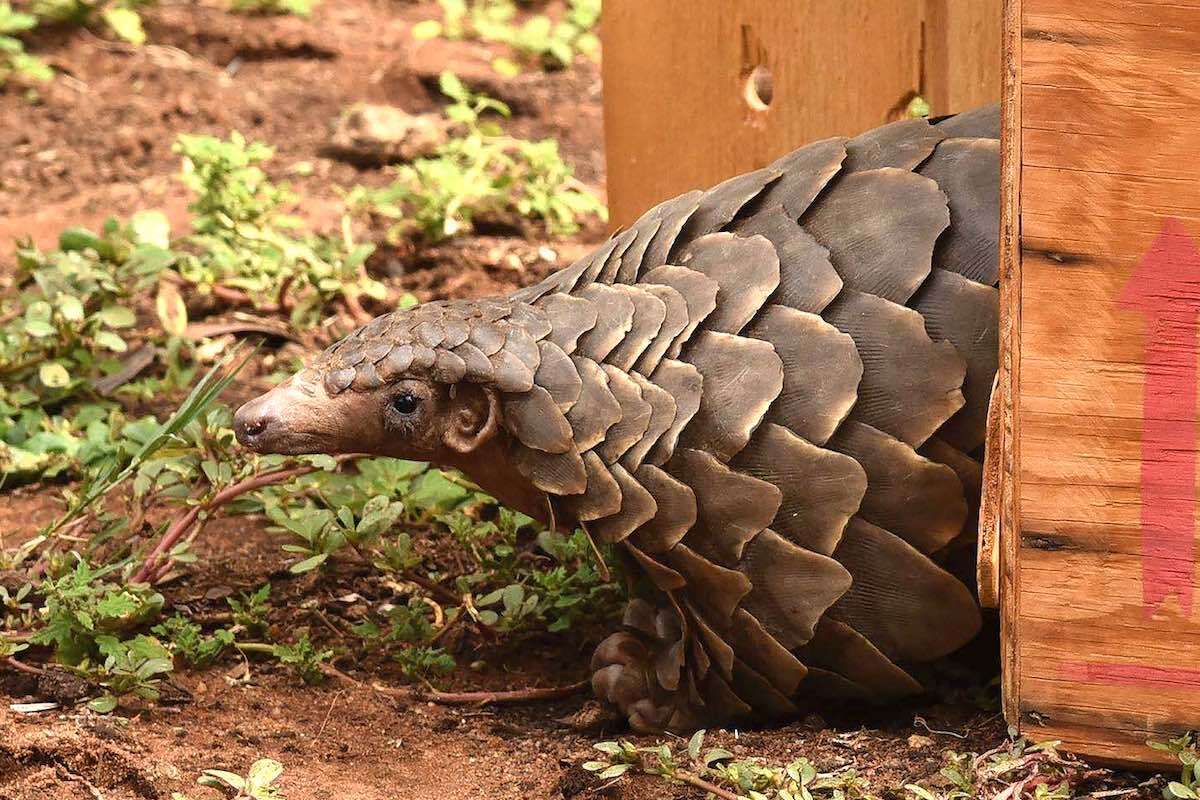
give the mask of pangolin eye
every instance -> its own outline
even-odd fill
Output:
[[[420,398],[409,392],[402,392],[394,397],[392,401],[393,408],[399,413],[405,415],[410,415],[417,411],[420,405]]]

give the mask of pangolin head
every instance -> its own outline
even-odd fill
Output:
[[[263,454],[361,453],[414,459],[462,467],[500,433],[499,393],[528,391],[537,363],[537,343],[530,333],[549,326],[533,307],[499,300],[434,302],[380,316],[327,349],[291,378],[237,409],[234,428],[240,443]]]

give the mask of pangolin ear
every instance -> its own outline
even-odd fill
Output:
[[[494,391],[470,384],[452,386],[450,392],[452,415],[443,433],[443,442],[450,449],[462,454],[468,454],[476,450],[493,437],[499,429],[501,412],[498,397]]]

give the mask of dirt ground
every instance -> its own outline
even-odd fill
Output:
[[[144,12],[150,44],[137,49],[78,30],[39,31],[34,48],[60,75],[32,101],[17,90],[0,88],[0,268],[11,269],[11,240],[23,235],[49,246],[62,228],[156,206],[181,221],[188,200],[174,176],[180,164],[170,145],[178,133],[238,131],[279,148],[269,170],[306,198],[300,212],[314,221],[333,219],[338,187],[384,184],[384,172],[358,169],[323,155],[332,119],[356,101],[387,102],[418,112],[436,106],[431,87],[442,69],[478,74],[490,53],[474,43],[413,42],[410,25],[435,15],[436,3],[399,0],[324,0],[311,19],[238,17],[201,3],[166,3]],[[71,687],[50,686],[29,675],[0,671],[0,800],[126,800],[215,795],[194,783],[201,770],[216,767],[243,772],[256,757],[272,757],[286,765],[281,784],[289,799],[406,800],[701,797],[699,790],[640,777],[608,786],[580,768],[598,739],[625,733],[593,724],[588,695],[519,707],[450,707],[390,697],[369,687],[403,682],[388,663],[337,663],[362,683],[304,687],[284,672],[256,663],[224,663],[208,671],[176,673],[165,701],[138,713],[97,716],[65,703]],[[965,703],[922,706],[830,723],[816,716],[765,730],[712,732],[710,743],[781,763],[804,754],[825,770],[854,764],[878,794],[899,797],[896,787],[937,774],[944,749],[985,751],[1002,741],[1005,727],[996,711]],[[345,573],[316,585],[311,578],[292,576],[261,520],[241,517],[215,521],[195,547],[205,567],[164,589],[169,602],[196,612],[224,608],[223,598],[270,580],[287,613],[273,624],[321,626],[339,614],[339,597],[371,581],[368,575]],[[595,225],[576,239],[549,244],[502,236],[477,236],[417,253],[392,252],[377,267],[422,299],[504,292],[567,263],[604,232]],[[603,139],[599,69],[583,59],[570,71],[529,74],[493,88],[515,108],[511,131],[525,137],[555,136],[580,179],[603,192]],[[586,677],[590,650],[602,629],[476,653],[477,669],[462,668],[439,685],[446,690],[566,685]],[[51,519],[61,485],[24,487],[0,500],[0,545]],[[9,704],[43,699],[63,696],[64,708],[37,714],[16,713]]]

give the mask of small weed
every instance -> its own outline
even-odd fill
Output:
[[[8,79],[14,75],[38,81],[47,81],[53,77],[53,72],[49,66],[39,59],[26,53],[23,43],[18,35],[37,27],[37,18],[33,15],[15,11],[9,2],[0,2],[0,86],[4,85]]]
[[[173,655],[180,657],[191,667],[200,668],[209,666],[228,648],[234,644],[234,636],[232,632],[224,629],[219,629],[209,636],[204,635],[201,627],[181,615],[176,614],[153,628],[154,633],[168,642]]]
[[[230,9],[237,13],[245,13],[269,15],[293,15],[306,18],[310,16],[314,8],[321,0],[231,0]]]
[[[272,655],[307,684],[315,684],[323,682],[325,677],[321,666],[333,656],[333,650],[319,650],[314,646],[306,632],[301,634],[294,644],[280,644],[274,646]]]
[[[108,713],[114,710],[122,697],[132,696],[145,701],[156,701],[160,696],[158,686],[160,676],[173,670],[170,654],[155,638],[140,635],[130,640],[122,641],[112,636],[99,636],[96,640],[103,659],[95,668],[89,669],[85,663],[80,671],[97,681],[104,689],[104,693],[89,702],[87,707],[98,713]]]
[[[275,783],[285,770],[280,763],[271,759],[264,758],[255,761],[244,776],[228,771],[216,769],[205,769],[197,782],[202,786],[218,789],[230,798],[229,792],[233,792],[232,800],[287,800],[281,790]],[[171,800],[189,800],[183,795],[175,793]]]
[[[542,219],[553,234],[569,234],[578,230],[580,220],[591,214],[606,217],[605,208],[573,178],[571,169],[562,159],[554,139],[535,142],[510,138],[484,116],[490,112],[507,116],[510,110],[500,102],[469,91],[456,76],[444,72],[439,85],[452,102],[445,114],[464,131],[440,147],[436,155],[398,168],[396,182],[381,190],[355,189],[347,202],[399,222],[388,232],[393,240],[415,234],[433,242],[469,231],[480,217]]]
[[[244,593],[238,598],[227,598],[227,602],[232,612],[232,617],[236,626],[254,637],[262,637],[266,635],[268,628],[267,615],[270,609],[268,601],[270,595],[271,587],[269,583],[263,585],[253,592],[249,593]]]
[[[39,17],[55,23],[84,27],[94,27],[97,17],[110,32],[128,43],[139,46],[145,43],[146,35],[138,9],[154,4],[155,0],[34,0],[33,11]]]
[[[1200,796],[1200,753],[1198,753],[1196,734],[1189,732],[1165,742],[1155,741],[1146,742],[1151,748],[1176,755],[1182,767],[1179,780],[1169,782],[1163,791],[1165,800],[1197,800]]]
[[[599,52],[599,40],[594,31],[601,15],[601,0],[569,0],[563,19],[556,21],[538,13],[519,23],[517,5],[513,0],[439,0],[444,15],[441,21],[429,20],[414,26],[413,34],[417,38],[434,38],[440,36],[450,39],[477,39],[507,45],[522,61],[547,69],[560,69],[570,66],[578,53],[595,60]],[[518,65],[505,58],[493,64],[499,73],[511,75],[520,70]]]

